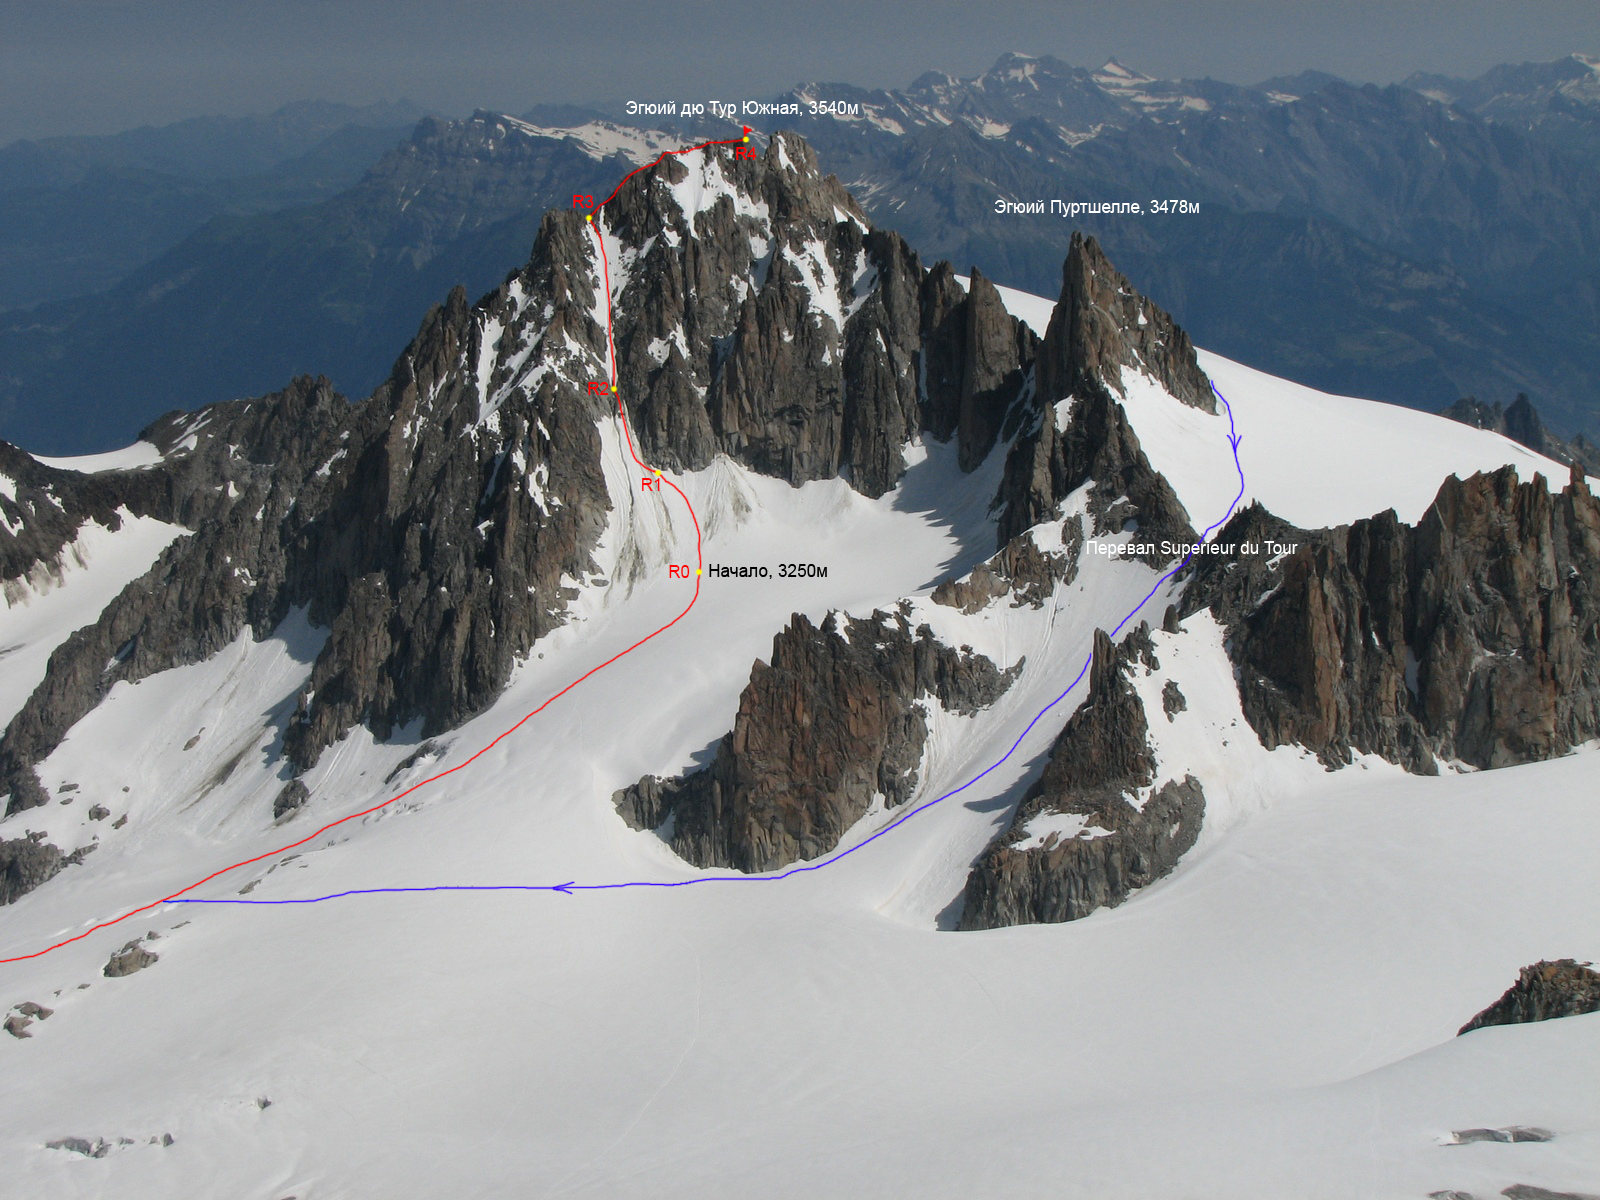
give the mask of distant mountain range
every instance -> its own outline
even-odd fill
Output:
[[[1600,217],[1593,200],[1600,108],[1592,59],[1498,68],[1476,82],[1416,76],[1403,87],[1358,87],[1314,71],[1245,88],[1210,80],[1156,81],[1114,62],[1092,71],[1047,58],[1008,55],[973,80],[930,72],[902,91],[808,83],[783,96],[801,112],[766,123],[800,130],[876,219],[892,222],[920,252],[1036,293],[1055,294],[1066,243],[1074,228],[1095,234],[1138,286],[1161,294],[1201,345],[1317,386],[1438,411],[1466,394],[1505,400],[1528,393],[1558,432],[1600,436],[1593,366],[1600,358]],[[534,109],[521,121],[485,112],[461,122],[425,120],[350,187],[303,207],[215,217],[99,292],[0,317],[0,436],[43,451],[68,452],[117,445],[157,412],[268,390],[296,371],[324,372],[352,396],[375,387],[425,307],[458,281],[479,295],[524,257],[540,213],[655,155],[664,139],[725,134],[724,123],[672,123],[652,138],[605,114],[566,107]],[[132,170],[222,171],[220,152],[196,128],[149,149],[160,130],[108,139]],[[1155,215],[997,215],[994,201],[1188,201],[1200,211]],[[202,185],[240,189],[246,162],[258,167],[288,143],[268,125],[217,136],[235,145],[231,178]],[[99,188],[113,209],[119,192],[56,145],[53,177],[36,165],[33,187]],[[0,189],[25,157],[11,146],[0,152]],[[161,242],[154,217],[125,246]],[[361,157],[347,121],[345,169]]]
[[[1012,55],[975,80],[926,75],[902,93],[812,86],[796,89],[795,97],[859,104],[860,120],[802,116],[795,123],[876,216],[893,219],[923,254],[978,264],[1001,281],[1046,295],[1057,286],[1055,267],[1072,226],[1094,233],[1140,287],[1162,294],[1199,343],[1317,386],[1437,410],[1461,395],[1532,395],[1559,429],[1596,429],[1593,364],[1600,360],[1600,216],[1592,187],[1600,157],[1571,137],[1546,137],[1568,125],[1528,117],[1547,91],[1594,120],[1600,104],[1571,83],[1574,59],[1510,71],[1523,88],[1519,107],[1506,87],[1458,85],[1465,107],[1447,105],[1407,87],[1358,87],[1316,72],[1242,89],[1213,81],[1153,81],[1113,62],[1096,71]],[[1163,216],[995,216],[995,198],[1081,201],[1185,199],[1199,203],[1200,213]]]
[[[105,289],[221,214],[247,215],[318,201],[350,187],[425,114],[407,101],[358,107],[326,102],[301,102],[260,116],[197,118],[158,128],[145,127],[114,135],[21,140],[0,148],[0,309],[24,307]]]
[[[1494,121],[1530,130],[1567,147],[1590,153],[1600,152],[1600,56],[1575,54],[1553,62],[1497,66],[1473,81],[1420,73],[1406,79],[1403,85],[1439,102],[1450,104]]]

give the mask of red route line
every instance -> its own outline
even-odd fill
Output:
[[[716,141],[708,141],[694,146],[681,149],[664,151],[649,163],[639,167],[625,175],[613,191],[598,207],[602,209],[618,194],[627,181],[637,174],[653,167],[670,155],[682,155],[717,145],[741,145],[748,142],[749,126],[744,126],[747,135],[741,138]]]
[[[672,480],[656,475],[681,497],[695,527],[697,568],[694,593],[686,607],[670,621],[569,683],[463,762],[415,784],[383,802],[329,823],[300,840],[220,869],[178,891],[99,924],[37,952],[0,959],[0,965],[32,960],[84,939],[97,932],[186,895],[225,874],[300,847],[342,824],[375,813],[420,789],[468,767],[554,703],[594,675],[672,627],[686,617],[700,597],[703,565],[703,535],[693,508],[684,490]],[[605,251],[603,234],[598,227],[592,227],[601,260],[606,291],[607,346],[609,352],[607,371],[630,455],[642,469],[653,470],[638,455],[617,382],[608,258]],[[708,142],[681,150],[665,152],[652,162],[629,173],[601,206],[610,201],[630,177],[659,163],[670,154],[685,154],[715,145],[742,144],[744,139],[721,142]]]

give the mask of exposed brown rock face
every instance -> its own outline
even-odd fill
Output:
[[[1541,961],[1521,969],[1517,981],[1494,1003],[1471,1019],[1458,1033],[1462,1034],[1488,1026],[1533,1022],[1600,1011],[1600,975],[1588,965],[1569,958],[1551,961]]]
[[[1415,529],[1400,523],[1391,512],[1329,531],[1297,531],[1256,507],[1239,514],[1218,537],[1225,544],[1274,539],[1300,548],[1274,567],[1263,554],[1218,557],[1198,565],[1184,604],[1189,611],[1208,606],[1229,628],[1244,710],[1266,746],[1301,743],[1333,766],[1359,752],[1375,753],[1420,772],[1433,772],[1436,757],[1489,768],[1552,757],[1600,733],[1600,504],[1581,482],[1552,495],[1541,478],[1522,484],[1510,466],[1491,474],[1448,480]]]
[[[1142,625],[1116,647],[1103,631],[1097,631],[1087,696],[1057,738],[1042,776],[1023,797],[1009,831],[984,851],[967,881],[960,927],[968,930],[1079,919],[1098,908],[1120,904],[1131,892],[1168,874],[1197,838],[1205,809],[1201,784],[1191,776],[1163,783],[1137,807],[1130,799],[1155,782],[1156,763],[1149,748],[1147,714],[1127,675],[1141,663],[1155,666],[1148,631]],[[1024,830],[1032,819],[1054,813],[1083,816],[1083,833],[1033,845]]]
[[[1440,755],[1490,767],[1552,757],[1600,734],[1600,503],[1580,481],[1553,495],[1540,477],[1521,485],[1512,467],[1464,481],[1448,480],[1413,536],[1411,564],[1420,707],[1425,721],[1440,739]]]
[[[741,699],[733,729],[723,740],[712,763],[703,770],[671,780],[648,777],[616,794],[618,809],[634,828],[655,829],[672,822],[665,835],[677,854],[698,865],[762,872],[827,853],[880,795],[890,807],[904,802],[913,792],[927,732],[926,716],[916,701],[931,696],[951,711],[967,714],[991,703],[1005,690],[1021,665],[1000,672],[986,657],[940,645],[925,625],[913,632],[903,615],[879,613],[863,619],[829,617],[819,629],[800,614],[775,639],[770,664],[757,662]]]

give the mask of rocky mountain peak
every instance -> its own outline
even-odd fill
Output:
[[[821,174],[813,152],[798,135],[779,133],[758,158],[719,145],[668,158],[630,178],[605,206],[599,225],[617,239],[613,315],[619,383],[646,453],[667,465],[695,470],[720,452],[795,484],[844,474],[857,489],[874,496],[891,487],[905,467],[899,450],[919,429],[914,368],[921,317],[914,297],[923,269],[901,239],[873,231],[858,204],[834,178]],[[846,376],[862,382],[847,390]]]
[[[1581,479],[1554,493],[1540,476],[1524,482],[1510,466],[1492,473],[1448,478],[1417,525],[1402,524],[1392,511],[1330,530],[1296,531],[1256,506],[1238,514],[1216,540],[1234,546],[1269,538],[1299,546],[1278,563],[1250,563],[1249,556],[1217,555],[1196,566],[1184,601],[1187,612],[1207,606],[1228,629],[1244,712],[1266,747],[1298,742],[1332,765],[1348,763],[1356,753],[1375,753],[1419,772],[1434,772],[1439,761],[1489,768],[1549,758],[1600,734],[1600,604],[1592,582],[1600,576],[1600,506]]]
[[[1094,73],[1098,77],[1105,77],[1111,79],[1149,81],[1149,77],[1125,67],[1114,58],[1110,58]]]
[[[1193,539],[1189,516],[1165,479],[1152,468],[1117,397],[1126,395],[1124,371],[1143,372],[1183,403],[1215,412],[1209,381],[1200,369],[1190,339],[1169,315],[1139,294],[1107,260],[1096,241],[1074,233],[1063,269],[1063,286],[1034,367],[1035,428],[1011,447],[1002,493],[1004,508],[1000,523],[1002,545],[1055,512],[1060,502],[1077,488],[1093,481],[1090,506],[1094,535],[1124,528],[1130,521],[1156,541]]]
[[[1128,678],[1138,666],[1153,667],[1156,661],[1147,628],[1141,626],[1116,645],[1102,629],[1095,632],[1092,665],[1085,699],[1057,737],[1042,775],[1027,791],[1005,834],[985,850],[972,870],[965,889],[961,929],[1080,919],[1097,908],[1119,904],[1133,891],[1169,873],[1198,837],[1205,807],[1203,788],[1193,777],[1157,783],[1158,767],[1150,748],[1147,715]]]
[[[525,264],[475,304],[459,287],[434,306],[374,393],[352,404],[323,379],[300,378],[273,395],[165,416],[144,433],[164,456],[151,470],[80,478],[23,463],[14,476],[80,498],[83,512],[146,511],[194,530],[59,650],[47,678],[0,737],[0,787],[13,809],[43,802],[33,768],[114,685],[210,657],[246,632],[264,638],[297,608],[325,637],[304,690],[279,714],[284,787],[357,725],[383,740],[407,725],[427,737],[458,725],[494,699],[519,659],[562,622],[582,588],[628,588],[651,554],[630,533],[638,499],[606,484],[622,453],[608,379],[612,370],[643,456],[666,467],[701,469],[720,454],[792,484],[839,477],[869,497],[887,493],[907,470],[905,448],[921,435],[954,442],[962,470],[1006,454],[999,533],[1002,549],[1088,482],[1095,532],[1128,524],[1189,534],[1181,504],[1146,460],[1119,401],[1130,371],[1149,373],[1197,404],[1207,393],[1187,339],[1163,312],[1136,295],[1093,243],[1075,238],[1047,345],[1007,311],[1000,290],[976,268],[964,288],[947,263],[928,271],[898,235],[875,228],[797,134],[777,133],[762,150],[716,145],[665,156],[631,175],[592,217],[565,208],[544,215]],[[818,629],[799,623],[775,643],[772,667],[758,671],[730,754],[673,801],[647,787],[632,802],[640,811],[680,812],[682,851],[700,860],[750,868],[813,853],[833,841],[879,793],[892,804],[909,792],[926,722],[918,698],[933,696],[957,712],[989,702],[1010,675],[881,616]],[[841,731],[835,780],[813,780],[819,757],[796,749],[781,787],[744,754],[776,739],[798,689],[818,709],[871,696],[883,719],[870,731]],[[1085,527],[1075,516],[1057,558],[1024,546],[997,556],[993,580],[1037,602],[1074,564]],[[732,831],[694,798],[713,781],[760,819]],[[510,120],[489,118],[419,132],[418,139],[521,137]],[[1047,358],[1074,396],[1070,413],[1037,386]],[[809,788],[805,814],[762,807],[790,786]],[[71,532],[40,520],[32,562]],[[262,818],[293,820],[294,804],[282,804]]]
[[[1096,239],[1074,233],[1063,269],[1062,291],[1044,340],[1039,372],[1039,394],[1048,402],[1072,397],[1097,381],[1122,396],[1126,393],[1122,378],[1124,368],[1147,372],[1178,400],[1207,412],[1216,411],[1210,384],[1199,367],[1192,342],[1171,316],[1143,296],[1109,262]]]
[[[1537,408],[1525,393],[1518,393],[1510,405],[1483,401],[1474,396],[1466,396],[1441,411],[1441,415],[1473,427],[1503,434],[1540,454],[1569,466],[1590,470],[1600,469],[1600,455],[1580,434],[1569,440],[1560,439],[1547,428]]]

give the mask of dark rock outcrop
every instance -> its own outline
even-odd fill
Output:
[[[1520,1143],[1541,1143],[1553,1140],[1555,1134],[1541,1127],[1509,1126],[1498,1128],[1476,1127],[1452,1132],[1453,1144],[1470,1144],[1484,1142],[1491,1142],[1507,1144]]]
[[[903,803],[913,793],[927,732],[926,716],[917,700],[933,696],[949,711],[967,715],[993,702],[1008,687],[1020,664],[1002,672],[983,656],[941,645],[925,625],[913,631],[903,614],[875,613],[867,619],[829,616],[819,628],[800,614],[775,639],[770,663],[756,663],[733,726],[707,768],[672,780],[650,776],[615,794],[618,810],[633,828],[661,830],[674,851],[692,863],[757,873],[827,853],[880,796],[888,807]]]
[[[1190,542],[1195,538],[1188,516],[1167,481],[1152,468],[1115,394],[1123,393],[1123,368],[1147,371],[1183,402],[1213,412],[1215,401],[1188,339],[1166,314],[1139,295],[1105,259],[1095,240],[1074,235],[1063,272],[1063,287],[1036,362],[1033,425],[1009,450],[1000,498],[1003,507],[999,531],[1001,545],[1054,514],[1057,505],[1080,486],[1093,482],[1088,501],[1094,536],[1136,527],[1144,541]],[[1056,405],[1069,400],[1065,426],[1057,419]]]
[[[1440,415],[1473,427],[1500,433],[1536,452],[1570,467],[1574,465],[1589,474],[1600,472],[1600,454],[1581,434],[1565,441],[1550,432],[1527,395],[1519,392],[1510,405],[1504,407],[1497,402],[1487,403],[1472,396],[1464,397],[1441,411]]]
[[[1038,340],[1029,328],[1009,316],[997,290],[976,267],[971,268],[969,291],[963,296],[948,263],[937,264],[922,284],[924,360],[925,426],[941,442],[957,436],[961,470],[974,470],[995,447],[1008,411],[1023,393],[1027,373],[1036,356]]]
[[[1176,681],[1168,679],[1164,685],[1162,694],[1163,710],[1169,722],[1173,720],[1177,714],[1187,710],[1187,701]]]
[[[1553,495],[1540,477],[1523,484],[1509,467],[1465,480],[1449,478],[1415,529],[1388,513],[1332,530],[1297,531],[1255,506],[1237,515],[1216,540],[1239,547],[1275,540],[1298,548],[1280,559],[1256,551],[1210,556],[1195,566],[1184,601],[1186,613],[1206,606],[1228,627],[1244,711],[1266,747],[1300,743],[1331,765],[1348,762],[1356,752],[1375,753],[1421,773],[1434,771],[1436,757],[1487,768],[1549,758],[1600,734],[1600,506],[1581,481]]]
[[[281,820],[302,808],[309,799],[310,791],[300,779],[294,779],[285,784],[274,800],[272,811],[275,820]]]
[[[121,950],[112,955],[101,971],[106,978],[116,978],[128,976],[159,961],[159,955],[144,948],[140,943],[140,939],[135,939],[126,944]]]
[[[0,839],[0,904],[7,904],[51,878],[66,865],[60,849],[54,845],[27,837],[14,839]]]
[[[1500,1194],[1508,1200],[1600,1200],[1600,1195],[1590,1192],[1557,1191],[1536,1185],[1522,1184],[1514,1184],[1502,1190]]]
[[[1600,1011],[1600,975],[1591,966],[1569,959],[1541,961],[1521,969],[1516,982],[1495,1002],[1474,1017],[1460,1029],[1459,1034],[1490,1026],[1533,1022],[1591,1013]]]
[[[89,1139],[75,1136],[70,1136],[45,1142],[46,1149],[56,1149],[78,1154],[94,1159],[104,1158],[114,1148],[113,1144],[102,1138]]]
[[[1079,919],[1099,908],[1121,904],[1133,891],[1168,874],[1197,839],[1205,809],[1201,784],[1191,776],[1154,786],[1157,766],[1149,746],[1146,713],[1127,676],[1138,664],[1155,665],[1148,631],[1143,625],[1115,647],[1103,631],[1097,631],[1088,694],[1056,739],[1042,777],[1026,792],[1007,833],[989,847],[974,866],[965,889],[960,928],[968,930]],[[1054,814],[1082,817],[1080,830],[1061,838],[1054,830],[1041,839],[1028,836],[1027,824]],[[1132,798],[1152,788],[1139,804]]]

